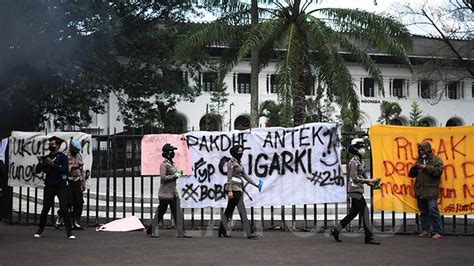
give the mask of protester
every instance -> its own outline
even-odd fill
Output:
[[[70,202],[72,209],[71,215],[72,219],[72,225],[74,230],[83,230],[80,224],[80,220],[82,213],[84,200],[83,199],[83,193],[85,189],[85,178],[83,168],[83,159],[81,153],[81,144],[79,140],[72,140],[69,147],[68,159],[69,165],[69,172],[68,179],[69,183],[68,188],[71,202]]]
[[[363,224],[365,236],[365,243],[378,245],[381,243],[373,239],[372,227],[370,222],[367,204],[363,195],[364,191],[364,184],[371,185],[379,183],[381,179],[369,179],[365,173],[365,166],[361,158],[365,155],[364,140],[360,138],[356,138],[351,141],[349,151],[353,156],[349,162],[349,168],[348,172],[349,174],[348,195],[351,199],[351,206],[348,214],[342,219],[340,223],[336,224],[335,228],[330,231],[331,234],[337,242],[341,242],[339,235],[342,230],[359,214],[363,219]]]
[[[237,206],[247,236],[250,240],[257,237],[257,235],[252,233],[251,227],[247,217],[246,211],[243,198],[243,177],[248,182],[258,188],[259,186],[246,174],[242,165],[241,160],[243,153],[243,147],[239,145],[235,145],[229,150],[232,157],[227,164],[228,173],[227,174],[228,180],[225,186],[228,198],[228,202],[225,211],[221,215],[221,221],[217,236],[230,237],[230,236],[227,232],[228,222],[232,217],[235,207]]]
[[[414,187],[415,195],[420,213],[420,218],[423,231],[417,236],[422,237],[430,237],[436,240],[442,238],[443,228],[439,211],[437,207],[437,200],[439,196],[440,177],[443,171],[443,161],[439,158],[432,154],[431,146],[429,142],[422,142],[418,144],[418,158],[414,165],[410,168],[409,177],[416,178]]]
[[[165,159],[160,166],[160,181],[159,196],[159,205],[156,210],[151,226],[147,230],[147,234],[153,237],[159,237],[157,226],[160,221],[162,221],[163,217],[166,212],[169,204],[176,227],[178,237],[184,238],[188,238],[192,237],[185,234],[183,222],[183,216],[180,204],[179,194],[176,188],[176,180],[183,175],[178,171],[173,160],[175,156],[174,151],[178,149],[167,142],[162,148],[162,155]]]
[[[36,167],[36,173],[45,173],[45,185],[43,193],[43,210],[42,208],[38,229],[34,236],[36,238],[42,237],[47,218],[48,212],[53,205],[55,196],[58,196],[60,208],[59,213],[64,219],[67,237],[71,239],[77,238],[72,234],[71,221],[69,210],[69,204],[67,187],[68,183],[67,179],[69,167],[67,155],[59,151],[60,146],[63,140],[55,136],[48,139],[49,143],[49,149],[50,153],[46,156],[38,156],[38,163]]]

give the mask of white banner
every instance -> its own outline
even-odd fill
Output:
[[[38,162],[37,156],[43,156],[49,154],[48,145],[48,137],[56,136],[64,140],[60,147],[60,151],[66,154],[71,140],[77,140],[81,141],[81,153],[83,157],[84,167],[84,171],[86,180],[90,177],[92,165],[92,143],[90,134],[79,132],[53,132],[46,135],[39,132],[25,132],[13,131],[9,141],[9,186],[40,187],[44,187],[44,174],[35,174],[35,167]]]
[[[222,187],[227,180],[227,169],[226,162],[231,157],[229,150],[233,145],[238,143],[244,146],[242,161],[245,170],[257,185],[260,177],[264,182],[262,193],[253,186],[245,183],[245,203],[247,207],[342,202],[346,201],[346,191],[345,180],[342,175],[340,154],[341,146],[340,130],[337,125],[326,123],[312,123],[293,128],[261,128],[244,131],[222,132],[191,132],[186,135],[188,146],[191,152],[193,172],[191,177],[179,179],[179,188],[182,207],[187,208],[216,207],[226,207],[227,199]]]

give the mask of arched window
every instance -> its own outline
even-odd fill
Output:
[[[179,134],[187,132],[187,120],[185,116],[179,113],[173,113],[171,114],[170,114],[168,119],[166,119],[166,124],[165,122],[163,132],[166,133],[175,134]]]
[[[201,131],[219,131],[222,129],[221,124],[222,124],[220,115],[208,113],[201,118],[199,125]]]
[[[429,117],[425,117],[425,118],[420,119],[420,126],[429,127],[436,127],[437,123],[436,122],[433,118]]]
[[[399,117],[396,118],[390,121],[390,125],[404,126],[408,125],[408,121],[404,118],[399,116]]]
[[[402,126],[403,124],[401,120],[397,118],[394,119],[390,121],[390,125],[393,125]]]
[[[446,127],[461,126],[463,125],[463,122],[458,118],[453,118],[449,119],[446,123]]]
[[[249,129],[250,127],[250,119],[249,117],[245,115],[241,115],[236,118],[234,122],[234,129],[238,130],[242,130]]]

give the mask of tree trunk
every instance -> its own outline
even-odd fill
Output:
[[[303,75],[300,75],[298,85],[293,88],[293,116],[294,126],[298,126],[304,124],[305,120],[305,84]]]
[[[251,119],[250,120],[252,128],[259,127],[258,123],[259,119],[258,113],[259,105],[259,94],[258,77],[260,70],[258,64],[259,58],[258,49],[255,48],[251,50],[251,79],[250,83],[251,89],[251,108],[250,115]],[[258,23],[258,5],[257,0],[251,0],[251,24],[254,28]]]

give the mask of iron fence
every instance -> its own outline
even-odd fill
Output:
[[[143,135],[143,131],[138,134],[133,130],[126,134],[94,135],[93,164],[91,177],[88,181],[89,187],[84,194],[84,207],[82,223],[88,226],[96,226],[118,218],[123,218],[130,215],[138,216],[147,225],[154,214],[154,210],[158,205],[158,196],[159,176],[143,176],[140,172],[141,139]],[[271,229],[324,232],[348,213],[350,201],[349,197],[345,203],[331,203],[249,208],[250,220],[253,227],[263,230]],[[42,205],[42,189],[32,188],[14,187],[12,193],[12,215],[6,220],[15,223],[38,224]],[[368,190],[365,194],[370,199],[371,219],[375,231],[389,233],[414,233],[420,230],[418,214],[378,211],[374,211],[372,191]],[[205,229],[213,228],[223,208],[199,208],[183,209],[186,229]],[[474,216],[462,215],[464,216],[443,216],[442,221],[444,225],[446,234],[474,235]],[[367,136],[363,133],[343,133],[343,145],[347,146],[351,138]],[[362,230],[362,219],[358,218],[349,225],[348,229],[354,231]],[[168,212],[165,216],[164,226],[172,226],[171,216]],[[57,201],[51,212],[51,223],[54,219],[55,210],[58,206]],[[349,155],[344,150],[342,154],[343,162],[348,161]],[[236,213],[235,220],[240,219]],[[3,201],[8,199],[4,194]]]

